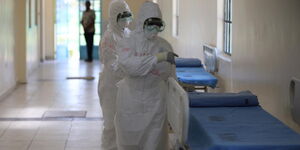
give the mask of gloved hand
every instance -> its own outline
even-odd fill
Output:
[[[175,64],[175,57],[179,57],[178,56],[176,53],[172,52],[168,52],[167,55],[167,61],[172,64]]]
[[[163,61],[166,61],[167,59],[168,52],[162,52],[158,53],[155,55],[157,59],[158,64],[159,63]]]
[[[158,62],[158,63],[164,61],[166,61],[172,64],[175,64],[175,57],[178,57],[178,55],[172,52],[161,52],[157,54],[156,55]]]

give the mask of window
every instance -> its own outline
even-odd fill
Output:
[[[232,0],[224,0],[224,52],[229,55],[233,54],[232,53]]]
[[[173,0],[173,31],[172,29],[173,33],[172,31],[174,37],[178,37],[179,33],[179,0]]]

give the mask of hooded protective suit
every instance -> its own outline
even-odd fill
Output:
[[[103,68],[99,78],[100,78],[98,86],[98,92],[100,99],[100,103],[102,108],[104,123],[104,128],[102,138],[102,148],[105,150],[112,150],[117,149],[116,140],[116,136],[114,124],[114,118],[116,110],[116,100],[117,90],[116,83],[120,81],[123,77],[122,73],[119,69],[114,70],[113,64],[116,60],[116,45],[120,39],[124,38],[129,36],[129,29],[125,28],[125,29],[118,24],[117,19],[118,14],[122,13],[126,11],[131,12],[127,4],[124,0],[114,0],[110,3],[109,10],[109,22],[107,30],[102,38],[100,45],[99,52],[101,59],[102,66]]]
[[[125,72],[125,78],[121,80],[118,84],[117,107],[117,111],[115,119],[115,123],[117,134],[118,150],[168,150],[168,139],[166,113],[166,105],[165,94],[167,90],[166,81],[169,76],[175,76],[175,66],[167,62],[158,63],[157,57],[155,55],[161,52],[173,51],[171,45],[165,40],[159,37],[148,34],[144,31],[143,26],[146,19],[154,17],[157,18],[162,18],[161,12],[157,4],[150,2],[145,2],[140,9],[140,11],[137,22],[137,29],[131,34],[130,38],[123,39],[117,49],[118,53],[118,61],[119,67]]]

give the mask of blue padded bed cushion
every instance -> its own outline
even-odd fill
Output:
[[[190,149],[191,150],[300,150],[300,135],[295,132],[265,111],[259,106],[254,106],[250,107],[190,107],[190,117],[188,139],[187,143]]]
[[[256,95],[253,94],[249,91],[242,91],[244,92],[236,93],[204,93],[194,92],[188,93],[190,103],[190,107],[240,107],[257,106],[260,104],[259,103]]]
[[[214,88],[216,87],[218,81],[217,78],[208,72],[203,68],[197,67],[179,67],[181,68],[176,68],[176,72],[178,80],[183,83],[188,84],[199,86],[208,86]]]
[[[203,66],[200,59],[194,58],[176,58],[175,61],[176,67],[203,67]]]

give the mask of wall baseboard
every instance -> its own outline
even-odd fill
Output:
[[[17,84],[15,84],[15,85],[2,93],[0,93],[0,102],[10,95],[17,87]]]
[[[54,56],[47,56],[46,55],[45,60],[55,60]]]

